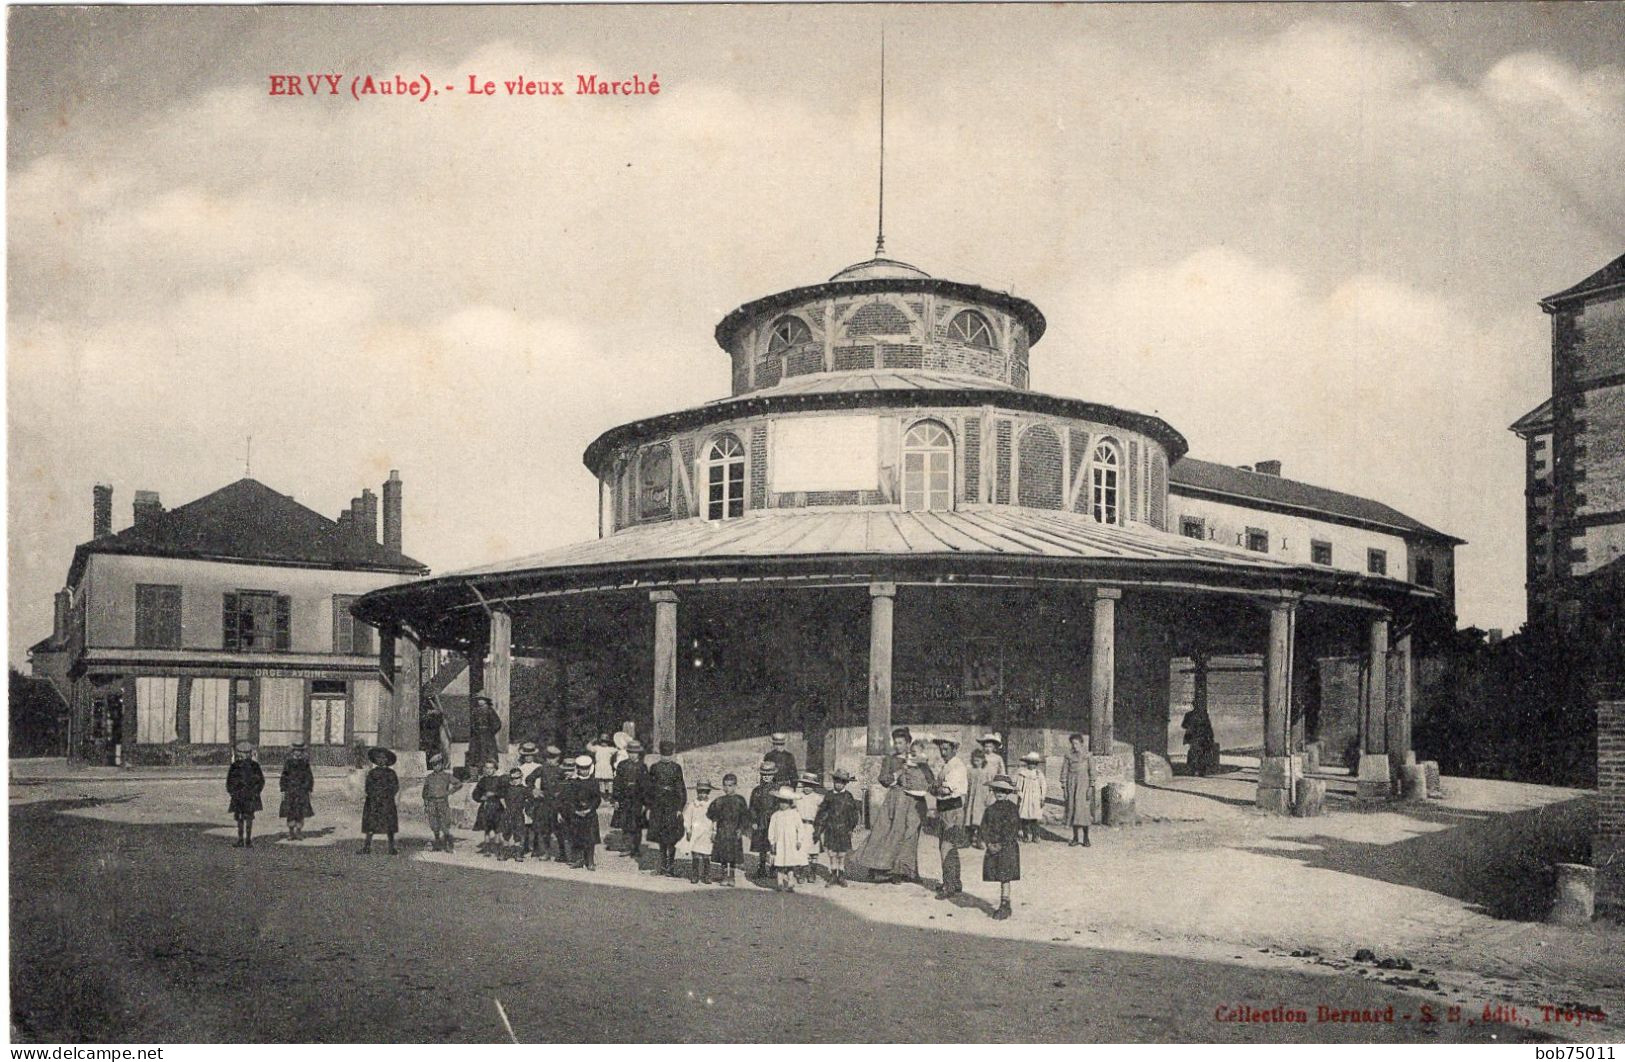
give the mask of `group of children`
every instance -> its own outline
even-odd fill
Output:
[[[682,810],[682,841],[690,854],[690,881],[711,884],[715,862],[721,885],[734,887],[747,833],[757,860],[755,877],[784,892],[816,880],[820,854],[827,858],[826,886],[847,886],[846,859],[863,816],[861,805],[849,788],[854,776],[837,768],[827,792],[813,772],[787,775],[780,760],[766,757],[759,767],[761,780],[747,799],[739,794],[736,774],[724,774],[720,796],[704,779],[695,785],[695,799]],[[502,776],[496,763],[487,763],[471,795],[478,809],[473,827],[485,834],[479,849],[485,855],[522,861],[529,855],[595,871],[595,851],[600,842],[601,769],[596,755],[581,755],[566,763],[557,746],[541,751],[528,742],[520,747],[521,763]],[[980,747],[971,756],[972,791],[984,794],[974,819],[974,847],[985,849],[983,878],[1001,883],[1001,896],[995,919],[1010,918],[1010,883],[1020,878],[1020,840],[1036,840],[1046,787],[1041,756],[1029,752],[1013,779]],[[362,852],[370,852],[374,833],[387,833],[390,854],[396,854],[398,779],[393,769],[395,753],[378,747],[367,754],[374,765],[366,778]],[[238,846],[252,846],[252,817],[260,808],[264,778],[250,745],[241,742],[227,778],[230,808],[238,824]],[[450,772],[443,754],[430,755],[422,796],[435,851],[453,852],[451,796],[465,785]],[[315,783],[302,743],[293,747],[281,773],[282,817],[287,820],[289,840],[303,839],[303,822],[314,814],[310,798]]]

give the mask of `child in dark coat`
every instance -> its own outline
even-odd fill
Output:
[[[398,829],[398,811],[396,799],[400,781],[391,766],[396,762],[396,753],[386,748],[376,747],[367,751],[368,758],[374,765],[365,779],[365,799],[362,817],[362,827],[364,842],[361,853],[370,853],[373,834],[382,832],[387,835],[389,855],[399,854],[394,840]]]
[[[1000,920],[1011,918],[1011,882],[1020,879],[1020,841],[1023,825],[1016,799],[1017,787],[1007,775],[998,775],[987,785],[995,798],[984,814],[982,833],[985,849],[983,868],[983,881],[1000,883],[1000,906],[991,917]]]
[[[523,847],[527,831],[525,815],[528,794],[521,769],[515,766],[508,774],[506,785],[500,795],[500,819],[503,844],[499,857],[503,859],[512,858],[519,861],[524,860]]]
[[[737,793],[737,776],[729,772],[722,779],[723,795],[714,799],[706,809],[707,816],[714,825],[712,848],[713,859],[727,870],[722,884],[731,887],[735,886],[736,870],[743,861],[742,833],[753,828],[751,810],[744,797]]]
[[[226,783],[229,799],[228,809],[236,821],[237,837],[234,847],[252,847],[252,830],[254,814],[263,809],[261,795],[265,781],[261,767],[253,758],[254,747],[246,741],[236,745],[236,757],[228,769]]]
[[[283,766],[279,783],[282,794],[280,816],[286,820],[289,840],[302,840],[302,830],[305,819],[313,816],[311,797],[314,786],[313,772],[308,758],[307,746],[302,740],[293,744]]]
[[[778,787],[776,781],[780,766],[771,760],[764,760],[759,767],[761,781],[751,793],[749,804],[752,820],[752,833],[751,850],[759,856],[755,876],[758,880],[767,878],[770,847],[768,832],[771,819],[777,809],[775,791]]]
[[[584,755],[575,758],[576,776],[565,789],[568,806],[569,832],[573,867],[583,867],[590,871],[595,870],[595,850],[601,839],[598,812],[602,799],[599,786],[592,776],[594,765],[593,757]]]
[[[862,818],[862,811],[855,797],[846,789],[853,776],[845,769],[837,769],[832,776],[833,788],[819,807],[814,824],[815,839],[829,858],[830,876],[825,886],[847,887],[845,867],[846,858],[852,847],[852,835]]]
[[[495,762],[487,762],[484,766],[482,776],[476,785],[472,796],[478,807],[474,828],[485,834],[478,850],[486,856],[495,856],[502,819],[502,798],[506,788],[506,779],[497,774],[498,767]]]

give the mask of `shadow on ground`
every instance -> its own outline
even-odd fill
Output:
[[[921,1035],[948,1041],[1319,1041],[1539,1039],[1533,1029],[1420,1023],[1416,996],[1346,978],[885,925],[823,902],[814,895],[726,889],[663,894],[354,852],[347,846],[233,848],[207,823],[128,825],[62,813],[86,803],[39,803],[11,809],[12,1010],[14,1039],[25,1041],[290,1042],[488,1042],[502,1039],[499,999],[521,1041],[916,1041]],[[1239,1005],[1394,1009],[1394,1024],[1255,1025],[1218,1020],[1219,1009]],[[941,917],[986,917],[980,903],[936,905]],[[1042,920],[1043,912],[1018,905],[1017,920]]]

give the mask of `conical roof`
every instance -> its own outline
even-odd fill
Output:
[[[830,277],[831,282],[855,280],[886,279],[930,279],[930,274],[912,265],[898,260],[880,257],[870,259],[850,265]]]

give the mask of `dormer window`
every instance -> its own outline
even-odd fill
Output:
[[[809,327],[798,317],[787,315],[777,320],[772,327],[768,343],[768,353],[777,353],[789,348],[811,341],[812,337]]]
[[[979,313],[971,310],[964,310],[955,315],[949,324],[949,336],[959,342],[989,350],[996,349],[996,344],[992,328],[987,319]]]

